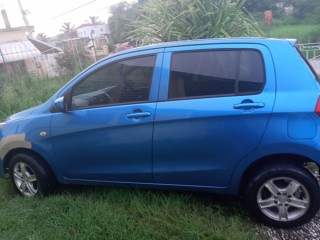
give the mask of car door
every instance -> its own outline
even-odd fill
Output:
[[[99,64],[88,70],[81,76],[65,89],[64,97],[69,99],[69,111],[62,113],[54,113],[52,117],[51,130],[51,138],[55,152],[57,162],[64,177],[68,179],[90,181],[150,182],[152,178],[152,136],[154,115],[160,77],[160,66],[162,59],[161,49],[140,53],[130,54],[113,58]]]
[[[232,173],[238,162],[257,147],[267,125],[273,106],[275,98],[275,80],[272,59],[268,48],[261,45],[239,44],[219,44],[193,47],[177,47],[166,49],[159,100],[156,111],[154,130],[154,178],[157,183],[219,187],[227,186]]]

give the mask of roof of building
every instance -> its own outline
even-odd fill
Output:
[[[19,40],[0,43],[0,63],[6,63],[24,60],[27,59],[33,59],[38,57],[42,55],[41,54],[39,50],[29,41],[25,39],[23,39]]]
[[[49,44],[40,40],[34,38],[28,37],[28,40],[43,54],[60,53],[63,51],[60,48],[52,46]]]
[[[90,23],[84,23],[86,24],[82,24],[75,29],[79,29],[85,27],[95,26],[104,25],[108,25],[104,23],[98,23],[94,24]]]

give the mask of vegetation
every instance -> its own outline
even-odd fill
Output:
[[[138,20],[133,23],[134,29],[131,34],[130,38],[143,44],[148,44],[156,42],[163,42],[179,40],[211,38],[216,37],[262,36],[262,33],[258,26],[250,16],[241,10],[245,0],[236,1],[232,0],[218,0],[214,1],[206,0],[179,0],[175,1],[169,0],[164,1],[150,0],[145,3],[140,10],[140,15]]]
[[[64,46],[64,50],[63,53],[56,56],[56,59],[58,67],[57,71],[58,71],[60,75],[63,75],[70,76],[74,75],[82,70],[92,64],[92,61],[85,50],[84,46],[82,46],[82,44],[75,43],[71,43],[72,47],[71,47],[67,45],[71,45],[67,43],[63,45],[60,46]]]
[[[299,24],[295,25],[289,24],[281,24],[276,23],[270,27],[270,36],[277,38],[292,38],[299,39],[297,40],[301,43],[313,42],[316,42],[320,40],[320,26],[315,24]]]
[[[109,18],[109,24],[112,34],[113,43],[122,43],[128,41],[129,39],[143,42],[144,44],[152,42],[186,39],[213,37],[244,36],[255,36],[260,35],[270,37],[296,38],[301,42],[316,42],[320,41],[320,29],[319,25],[320,17],[319,13],[320,9],[320,0],[285,0],[281,1],[275,0],[219,0],[215,1],[203,0],[167,0],[163,1],[149,0],[141,0],[131,4],[124,1],[111,7],[110,10],[113,16]],[[269,29],[264,25],[264,11],[271,9],[273,12],[273,22]],[[260,27],[265,33],[261,33],[251,15],[256,19]],[[292,5],[293,7],[292,12],[286,12],[285,8]],[[238,18],[236,12],[241,13],[240,16],[249,21],[248,22]],[[231,11],[232,6],[237,12]],[[240,26],[239,30],[236,26]]]
[[[76,187],[63,189],[62,193],[45,198],[22,198],[13,193],[7,180],[0,180],[0,239],[22,240],[27,239],[37,240],[44,239],[78,239],[160,239],[186,239],[246,240],[257,239],[253,229],[240,207],[239,202],[229,199],[220,200],[207,194],[197,195],[182,193],[151,191],[132,189],[118,189],[103,187]]]
[[[49,78],[40,79],[39,77],[32,75],[24,74],[26,75],[18,75],[9,76],[2,73],[0,76],[0,121],[6,117],[12,114],[25,109],[39,104],[45,101],[57,90],[69,79],[64,77],[51,79]]]
[[[74,25],[71,24],[71,22],[65,22],[64,24],[63,22],[62,28],[61,26],[60,32],[62,32],[62,34],[60,36],[61,39],[65,39],[72,38],[77,36]]]
[[[110,12],[112,15],[108,20],[108,24],[111,32],[112,42],[115,43],[123,43],[127,41],[128,41],[129,33],[133,30],[132,21],[133,23],[136,19],[138,15],[138,7],[141,3],[141,1],[137,3],[133,3],[131,4],[125,1],[124,1],[110,7]]]
[[[270,37],[285,38],[297,38],[301,43],[312,42],[320,42],[320,28],[319,24],[320,18],[319,12],[320,12],[320,0],[285,0],[281,1],[275,0],[246,0],[244,6],[255,18],[266,33],[265,35]],[[265,26],[264,21],[264,11],[271,9],[273,12],[273,21],[270,27]],[[294,8],[286,12],[284,8],[290,6]],[[280,1],[282,4],[278,5]]]
[[[37,34],[36,38],[41,41],[46,42],[48,41],[48,39],[45,33],[41,33]]]

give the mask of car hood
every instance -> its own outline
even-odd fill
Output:
[[[42,106],[42,104],[37,106],[36,106],[25,110],[14,114],[8,117],[7,117],[5,121],[7,122],[8,121],[15,121],[20,119],[25,118],[32,114],[33,113]]]

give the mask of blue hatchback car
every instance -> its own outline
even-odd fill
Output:
[[[217,39],[175,42],[133,49],[110,56],[96,63],[75,77],[43,104],[8,117],[0,126],[0,175],[11,179],[17,192],[25,196],[46,195],[54,190],[56,183],[71,184],[95,184],[139,186],[196,191],[200,191],[242,196],[255,217],[266,224],[279,227],[292,227],[307,222],[317,213],[320,203],[320,191],[316,173],[320,162],[320,90],[317,76],[295,47],[295,41],[255,38]]]

